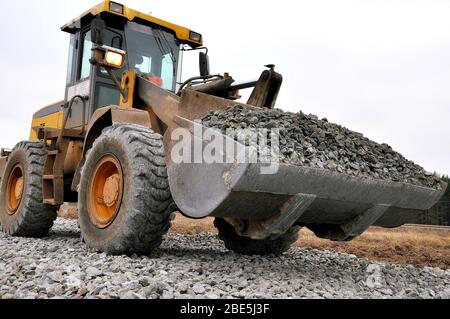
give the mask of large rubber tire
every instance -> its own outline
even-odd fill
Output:
[[[12,151],[8,159],[7,165],[1,182],[0,191],[0,225],[2,232],[6,233],[13,236],[32,237],[43,237],[47,235],[57,217],[57,208],[43,203],[42,185],[43,185],[42,179],[44,170],[44,164],[46,153],[44,144],[39,142],[20,142]],[[8,210],[8,197],[7,192],[9,179],[14,169],[20,165],[23,175],[23,189],[22,196],[17,209],[14,213]]]
[[[153,132],[147,128],[131,124],[116,124],[103,130],[102,135],[96,140],[86,156],[86,160],[81,173],[78,207],[79,213],[79,222],[83,239],[88,246],[97,251],[115,255],[147,255],[160,246],[164,235],[170,230],[172,213],[176,211],[169,188],[162,135]],[[113,155],[121,166],[123,177],[123,189],[121,202],[116,216],[110,225],[105,228],[97,226],[91,218],[89,212],[89,195],[92,176],[97,164],[106,154]]]
[[[293,243],[294,243],[298,240],[300,227],[292,227],[288,232],[273,240],[268,239],[266,240],[256,240],[246,237],[238,235],[234,227],[223,219],[217,217],[214,222],[215,227],[219,230],[219,239],[223,241],[227,249],[234,252],[245,255],[280,255],[288,251]]]

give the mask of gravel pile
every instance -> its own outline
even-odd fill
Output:
[[[359,259],[354,256],[310,249],[293,249],[281,257],[245,257],[226,251],[215,235],[209,234],[194,236],[169,236],[159,250],[149,257],[114,257],[89,251],[81,241],[76,221],[58,220],[50,237],[41,240],[13,238],[0,233],[0,299],[19,298],[121,298],[125,299],[144,298],[200,298],[375,298],[450,298],[450,271],[431,268],[419,269],[414,267],[375,263]]]
[[[280,150],[281,162],[301,166],[326,169],[354,176],[359,176],[407,183],[434,188],[440,190],[442,186],[439,177],[432,173],[427,172],[421,167],[406,159],[400,154],[396,152],[387,144],[379,144],[368,139],[361,134],[336,124],[330,123],[326,119],[320,120],[316,115],[307,115],[301,112],[296,114],[275,110],[264,110],[235,106],[223,112],[212,112],[203,119],[203,126],[219,129],[224,133],[229,129],[233,130],[261,128],[270,129],[280,129]],[[238,139],[238,134],[234,134],[233,138]]]

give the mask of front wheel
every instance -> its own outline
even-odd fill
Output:
[[[271,255],[269,254],[279,255],[284,253],[290,249],[291,245],[298,240],[300,227],[294,226],[284,234],[275,239],[255,240],[248,237],[240,236],[236,231],[234,227],[222,218],[216,218],[214,222],[215,227],[219,230],[219,239],[223,241],[227,249],[243,255]]]
[[[171,215],[176,209],[173,203],[169,187],[162,136],[144,127],[131,124],[118,124],[105,129],[88,153],[81,176],[78,207],[79,213],[79,220],[83,238],[87,245],[95,250],[115,255],[148,254],[161,245],[163,236],[168,232],[171,225]]]

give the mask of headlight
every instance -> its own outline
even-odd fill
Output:
[[[120,4],[114,2],[110,2],[110,11],[115,12],[120,14],[124,14],[124,6]]]
[[[124,63],[124,55],[118,52],[106,51],[105,58],[106,65],[107,64],[118,69],[122,68],[122,67]]]
[[[201,42],[202,40],[202,35],[196,32],[191,31],[190,34],[190,40],[194,41],[195,42]]]
[[[118,49],[106,46],[95,46],[92,50],[92,57],[90,61],[92,64],[115,69],[120,69],[124,66],[125,60],[126,52]]]

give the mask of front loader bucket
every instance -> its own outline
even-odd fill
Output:
[[[365,178],[359,178],[326,170],[281,164],[275,174],[262,174],[269,164],[255,163],[246,163],[243,157],[251,151],[242,144],[222,135],[223,139],[232,144],[236,150],[234,160],[227,163],[174,163],[169,156],[168,165],[169,181],[174,200],[182,213],[192,218],[217,217],[242,220],[270,220],[271,224],[265,232],[256,236],[262,238],[285,231],[295,223],[307,226],[316,231],[319,236],[336,240],[348,240],[359,235],[372,225],[378,225],[386,227],[395,227],[413,221],[418,212],[429,209],[436,204],[443,195],[447,184],[442,185],[444,190],[437,190],[408,184]],[[184,140],[179,143],[194,154],[195,141],[207,144],[191,134],[192,141]],[[183,127],[188,127],[191,133],[194,123],[178,117],[177,122]],[[169,143],[169,155],[175,143]]]
[[[223,140],[225,145],[232,145],[233,155],[228,155],[225,148],[220,150],[227,159],[224,163],[210,163],[203,161],[175,161],[172,151],[182,148],[194,154],[198,145],[205,146],[203,139],[195,134],[195,128],[200,126],[201,133],[208,130],[200,125],[195,125],[193,121],[204,117],[212,111],[220,111],[239,103],[186,89],[178,96],[162,89],[139,77],[137,78],[139,97],[154,114],[167,126],[165,137],[166,156],[171,193],[181,212],[190,218],[219,217],[224,218],[234,225],[236,221],[259,221],[258,230],[248,231],[248,236],[257,239],[282,234],[295,224],[306,226],[313,230],[318,236],[335,240],[349,240],[359,235],[372,225],[395,227],[415,221],[418,213],[429,209],[436,204],[443,195],[447,186],[444,182],[441,190],[388,181],[354,177],[326,170],[279,164],[278,170],[272,174],[263,174],[268,164],[246,161],[246,155],[251,152],[248,148],[228,137],[220,135],[219,140]],[[173,138],[179,128],[186,130],[188,137],[178,142]],[[246,235],[245,230],[240,229],[240,235]]]

